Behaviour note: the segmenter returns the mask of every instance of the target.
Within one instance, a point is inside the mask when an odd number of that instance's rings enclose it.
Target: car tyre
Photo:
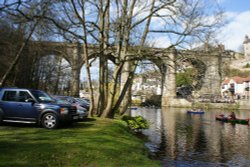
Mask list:
[[[3,123],[3,116],[4,115],[0,114],[0,127]]]
[[[0,125],[4,124],[3,123],[3,112],[0,108]]]
[[[52,113],[47,113],[43,115],[41,122],[43,127],[47,129],[55,129],[59,127],[59,120],[56,114]]]

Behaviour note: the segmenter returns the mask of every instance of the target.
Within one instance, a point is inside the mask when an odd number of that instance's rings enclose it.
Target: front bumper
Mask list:
[[[62,115],[61,114],[60,121],[63,122],[77,122],[79,120],[80,116],[77,112],[76,114]]]

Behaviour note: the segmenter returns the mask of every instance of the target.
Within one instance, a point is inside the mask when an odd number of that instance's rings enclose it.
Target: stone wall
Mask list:
[[[250,101],[248,100],[241,100],[235,103],[195,103],[197,104],[201,104],[208,107],[208,108],[213,109],[232,109],[249,110],[250,108]],[[192,107],[192,103],[188,101],[185,99],[172,99],[171,101],[170,99],[168,105],[164,105],[166,106],[173,107],[183,108],[187,108]]]

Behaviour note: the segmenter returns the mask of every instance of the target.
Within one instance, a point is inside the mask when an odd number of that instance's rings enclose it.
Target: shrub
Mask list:
[[[247,64],[242,67],[244,68],[250,68],[250,64],[248,62]]]
[[[141,106],[150,107],[151,106],[160,107],[161,105],[161,96],[159,95],[154,95],[150,96],[150,98],[146,99],[146,101],[142,103],[141,102]]]
[[[137,132],[138,131],[142,130],[143,129],[148,129],[149,127],[149,123],[146,119],[141,116],[134,116],[136,117],[129,116],[125,115],[127,116],[123,116],[122,119],[124,121],[125,121],[130,129]]]

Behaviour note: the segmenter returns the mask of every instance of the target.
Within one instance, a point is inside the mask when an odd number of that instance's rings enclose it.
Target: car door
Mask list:
[[[36,120],[36,119],[38,116],[38,112],[35,106],[35,101],[34,99],[28,91],[23,90],[18,92],[18,101],[17,103],[19,104],[17,110],[18,113],[20,118],[27,120]]]
[[[17,118],[19,117],[17,112],[16,109],[18,107],[17,100],[17,91],[15,90],[5,90],[3,93],[2,100],[1,98],[0,106],[3,111],[4,115],[4,117],[8,119],[11,118],[9,119]]]

